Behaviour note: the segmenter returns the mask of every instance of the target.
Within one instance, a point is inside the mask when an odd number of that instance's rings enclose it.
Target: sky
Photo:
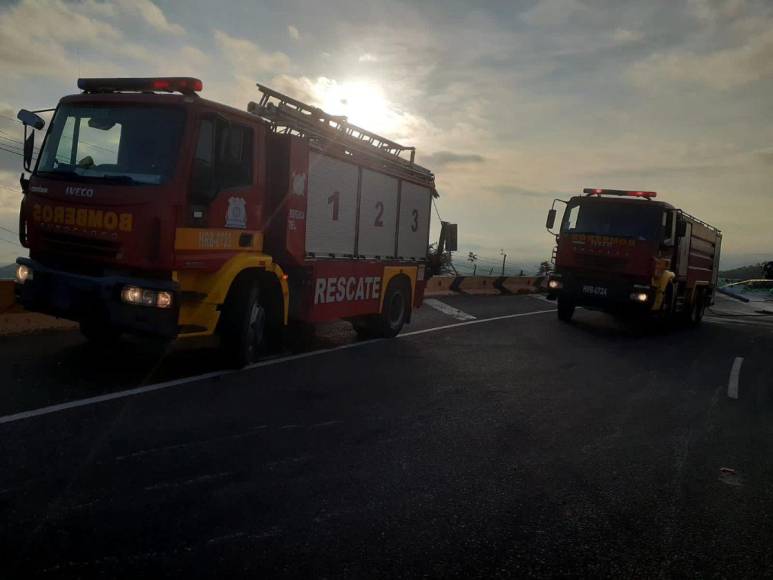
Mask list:
[[[555,197],[565,199],[587,187],[646,190],[724,230],[722,267],[727,268],[773,258],[773,2],[765,0],[545,0],[470,2],[459,0],[377,1],[373,0],[281,1],[128,0],[102,1],[26,0],[0,3],[0,229],[0,264],[11,262],[24,251],[14,242],[18,221],[20,156],[2,149],[18,150],[23,128],[14,120],[17,109],[53,107],[62,95],[75,93],[78,76],[195,76],[204,80],[203,96],[242,108],[258,97],[255,82],[271,86],[399,142],[417,147],[417,161],[435,172],[441,218],[459,224],[458,264],[472,251],[480,256],[481,268],[498,263],[503,250],[512,268],[528,268],[549,257],[555,240],[544,230],[545,215]]]

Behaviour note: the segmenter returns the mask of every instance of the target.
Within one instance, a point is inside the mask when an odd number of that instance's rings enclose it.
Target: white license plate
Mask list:
[[[607,297],[607,288],[598,286],[588,285],[583,285],[583,293],[596,296],[600,296]]]

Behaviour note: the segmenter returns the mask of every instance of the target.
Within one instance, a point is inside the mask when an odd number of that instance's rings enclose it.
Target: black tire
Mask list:
[[[408,318],[410,307],[410,286],[401,280],[395,280],[390,283],[384,296],[381,315],[376,320],[374,326],[374,335],[385,338],[391,338],[397,335],[402,329]]]
[[[706,307],[706,303],[704,299],[703,292],[696,291],[696,295],[690,307],[688,315],[688,324],[693,327],[699,326],[702,321]]]
[[[254,280],[244,279],[237,282],[235,287],[231,291],[224,306],[219,327],[219,331],[222,341],[222,346],[226,359],[232,366],[239,368],[256,362],[263,353],[265,349],[266,317],[265,311],[260,302],[260,296],[258,284]]]
[[[563,322],[571,322],[575,309],[575,304],[571,302],[564,298],[559,297],[558,302],[558,306],[557,311],[558,315],[558,319]]]
[[[94,319],[85,319],[79,322],[79,328],[82,335],[92,344],[98,346],[108,346],[117,342],[120,338],[122,334],[119,330],[106,324],[103,321]]]

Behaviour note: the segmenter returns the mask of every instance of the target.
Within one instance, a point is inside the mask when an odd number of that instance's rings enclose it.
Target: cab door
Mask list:
[[[220,229],[257,230],[261,220],[262,203],[260,176],[257,151],[257,131],[255,127],[238,119],[231,119],[219,114],[205,114],[198,121],[198,132],[191,174],[188,225],[194,227]]]

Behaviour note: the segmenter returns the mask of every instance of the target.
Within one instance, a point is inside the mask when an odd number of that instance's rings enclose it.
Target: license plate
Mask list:
[[[598,286],[588,285],[583,285],[583,293],[589,295],[600,296],[607,297],[607,288]]]

